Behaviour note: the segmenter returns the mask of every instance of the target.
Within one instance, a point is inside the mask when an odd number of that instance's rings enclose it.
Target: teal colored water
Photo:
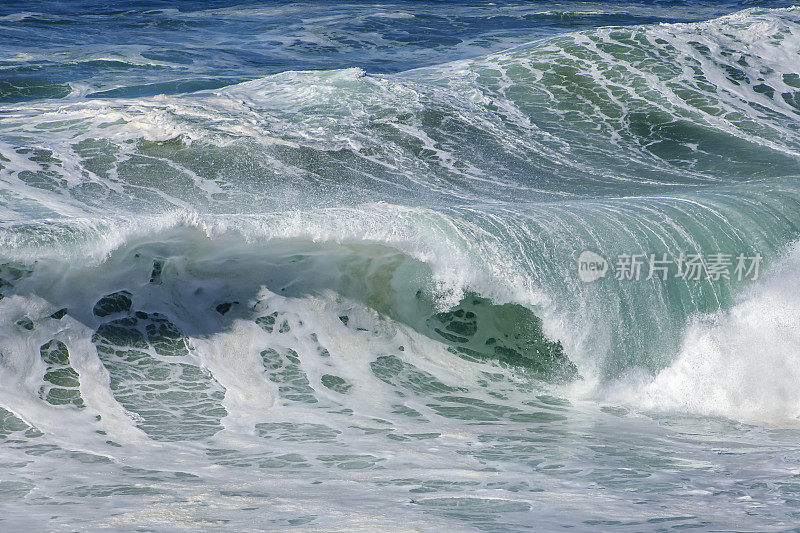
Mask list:
[[[0,349],[0,524],[2,528],[147,530],[228,529],[517,531],[524,530],[790,530],[797,522],[800,301],[800,10],[785,3],[688,2],[465,2],[180,4],[8,3],[0,7]],[[623,258],[640,259],[642,271],[625,273]],[[655,258],[665,258],[664,276],[653,270]],[[581,269],[589,256],[595,276]]]

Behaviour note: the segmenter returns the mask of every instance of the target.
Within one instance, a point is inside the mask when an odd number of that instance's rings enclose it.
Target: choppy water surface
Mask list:
[[[800,117],[800,9],[783,2],[546,2],[244,3],[151,2],[118,4],[83,2],[4,3],[0,10],[0,518],[2,529],[102,530],[248,529],[461,531],[580,530],[788,530],[799,522],[800,412]],[[623,254],[723,254],[761,258],[759,276],[606,278],[582,282],[576,260],[587,249],[612,263]]]

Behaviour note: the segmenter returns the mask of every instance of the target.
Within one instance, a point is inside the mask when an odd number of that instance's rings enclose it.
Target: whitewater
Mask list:
[[[555,2],[243,3],[141,1],[132,3],[12,2],[0,6],[0,438],[0,528],[7,530],[250,530],[395,531],[650,530],[783,531],[797,528],[800,454],[800,10],[786,2]],[[619,257],[649,258],[699,256],[728,255],[732,268],[721,276],[624,275]],[[580,271],[584,251],[607,268],[590,280]],[[734,272],[737,257],[752,260],[745,276]]]

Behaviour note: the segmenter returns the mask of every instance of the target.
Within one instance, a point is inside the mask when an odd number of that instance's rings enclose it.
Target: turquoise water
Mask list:
[[[791,530],[798,521],[800,288],[800,10],[785,3],[627,2],[260,4],[109,4],[46,2],[32,6],[12,3],[0,7],[0,373],[0,523],[3,529],[123,530],[244,529],[463,531],[575,530]],[[624,278],[617,260],[625,254],[680,256],[728,254],[730,276]],[[582,279],[578,259],[586,250],[609,265],[605,277]],[[733,269],[737,257],[759,258],[759,272],[737,277]]]

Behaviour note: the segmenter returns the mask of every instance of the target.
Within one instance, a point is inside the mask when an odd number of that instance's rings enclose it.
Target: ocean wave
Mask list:
[[[152,85],[113,89],[102,101],[6,106],[10,144],[0,148],[4,157],[35,173],[21,178],[6,171],[4,179],[13,188],[62,202],[71,195],[75,204],[114,204],[123,209],[159,211],[172,208],[233,212],[311,198],[316,205],[336,205],[351,198],[413,204],[536,201],[575,197],[663,194],[674,189],[800,174],[796,75],[792,54],[800,49],[797,10],[749,10],[708,22],[596,29],[552,38],[514,51],[387,76],[366,75],[362,69],[282,73],[221,89],[180,96],[141,96],[160,90]],[[769,31],[772,40],[752,41],[750,35]],[[227,83],[231,80],[195,80],[194,84]],[[35,160],[43,149],[48,153],[44,166]],[[377,185],[383,189],[379,199],[368,192]],[[114,99],[127,92],[140,97]]]
[[[751,9],[707,22],[590,29],[550,38],[505,52],[388,75],[370,75],[361,69],[285,72],[226,87],[180,95],[130,96],[63,102],[7,104],[0,148],[3,259],[27,264],[71,257],[91,273],[137,242],[183,247],[205,234],[213,255],[230,246],[242,255],[231,260],[245,270],[266,260],[259,243],[304,242],[332,261],[351,246],[400,251],[396,259],[426,282],[404,282],[404,303],[382,301],[386,294],[342,294],[453,349],[477,350],[472,339],[454,346],[445,327],[425,325],[436,313],[468,312],[470,298],[487,303],[495,317],[514,306],[514,320],[529,321],[536,340],[560,346],[587,384],[608,383],[637,368],[656,375],[673,363],[691,315],[728,310],[746,284],[731,282],[689,284],[681,280],[626,285],[613,280],[586,286],[575,275],[575,256],[585,249],[603,253],[760,252],[770,264],[785,244],[797,238],[798,156],[794,52],[800,51],[798,9]],[[419,289],[426,293],[426,310],[399,311]],[[105,292],[76,297],[83,305],[124,288],[108,286]],[[344,291],[335,279],[314,290]],[[246,301],[259,291],[253,286],[235,300]],[[120,264],[112,278],[128,271]]]

